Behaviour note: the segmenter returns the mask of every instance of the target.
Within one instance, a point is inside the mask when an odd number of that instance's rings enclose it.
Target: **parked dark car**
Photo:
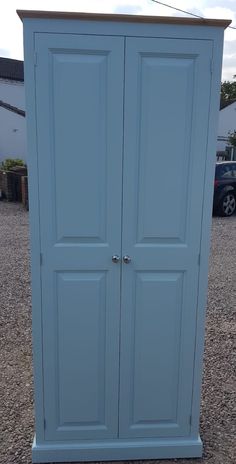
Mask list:
[[[231,216],[236,210],[236,161],[230,161],[226,162],[221,162],[216,164],[215,175],[214,190],[213,213],[223,216]]]

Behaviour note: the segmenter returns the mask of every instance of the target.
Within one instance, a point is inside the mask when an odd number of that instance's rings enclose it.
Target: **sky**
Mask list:
[[[0,10],[0,56],[23,60],[23,37],[22,24],[16,13],[16,9],[50,10],[113,13],[118,13],[169,16],[187,16],[178,12],[152,2],[152,0],[2,0]],[[236,0],[196,0],[163,0],[164,2],[176,7],[204,17],[224,19],[232,19],[232,25],[236,27]],[[228,28],[225,32],[225,36],[222,79],[232,81],[233,77],[236,73],[236,30]]]

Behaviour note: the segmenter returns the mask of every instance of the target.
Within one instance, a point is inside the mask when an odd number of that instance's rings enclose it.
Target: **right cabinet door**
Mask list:
[[[189,434],[192,397],[196,320],[198,293],[199,258],[208,124],[212,46],[210,41],[174,39],[126,38],[125,104],[124,120],[123,235],[122,244],[123,254],[132,257],[129,264],[123,263],[122,278],[121,352],[120,365],[121,371],[120,388],[119,435],[124,438],[133,437],[156,437],[185,436]]]

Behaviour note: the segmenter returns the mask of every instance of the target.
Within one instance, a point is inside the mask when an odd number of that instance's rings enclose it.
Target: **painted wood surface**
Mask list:
[[[112,264],[111,257],[114,252],[121,254],[121,202],[123,106],[123,68],[124,38],[42,35],[37,37],[36,46],[39,57],[36,76],[37,121],[39,157],[39,182],[42,265],[43,352],[44,360],[44,394],[46,427],[45,438],[50,439],[100,438],[117,436],[118,399],[120,280],[120,266]]]
[[[18,10],[16,11],[21,20],[26,18],[43,19],[47,19],[51,20],[56,19],[82,20],[99,21],[139,23],[158,23],[186,25],[192,25],[197,26],[201,25],[208,26],[217,26],[226,28],[233,21],[226,19],[217,19],[182,17],[158,16],[137,15],[127,14],[115,14],[97,13],[75,12],[52,11]]]
[[[201,221],[207,136],[207,124],[209,108],[211,45],[196,41],[128,38],[126,46],[124,172],[123,211],[123,253],[132,256],[130,266],[123,266],[122,283],[121,366],[120,415],[120,433],[122,437],[186,436],[190,429],[191,404],[197,305]]]
[[[33,462],[80,460],[145,459],[200,456],[203,448],[198,433],[200,387],[202,356],[212,187],[223,36],[223,27],[212,27],[130,23],[81,20],[46,20],[24,17],[26,98],[28,118],[31,224],[36,437],[33,447]],[[112,254],[131,255],[131,263],[111,263]],[[167,86],[172,98],[165,97]],[[165,191],[167,178],[171,188]],[[166,204],[172,209],[169,215]]]

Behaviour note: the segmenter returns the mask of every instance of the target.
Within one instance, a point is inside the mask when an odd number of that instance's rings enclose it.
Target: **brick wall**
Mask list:
[[[11,171],[6,171],[0,170],[0,186],[1,194],[2,198],[4,198],[8,201],[13,201],[17,202],[18,201],[22,202],[22,186],[21,182],[22,176],[26,176],[27,170],[25,169],[17,170],[15,169]]]
[[[29,209],[28,198],[28,177],[26,176],[22,176],[21,179],[21,184],[22,202],[23,204],[27,210]]]

